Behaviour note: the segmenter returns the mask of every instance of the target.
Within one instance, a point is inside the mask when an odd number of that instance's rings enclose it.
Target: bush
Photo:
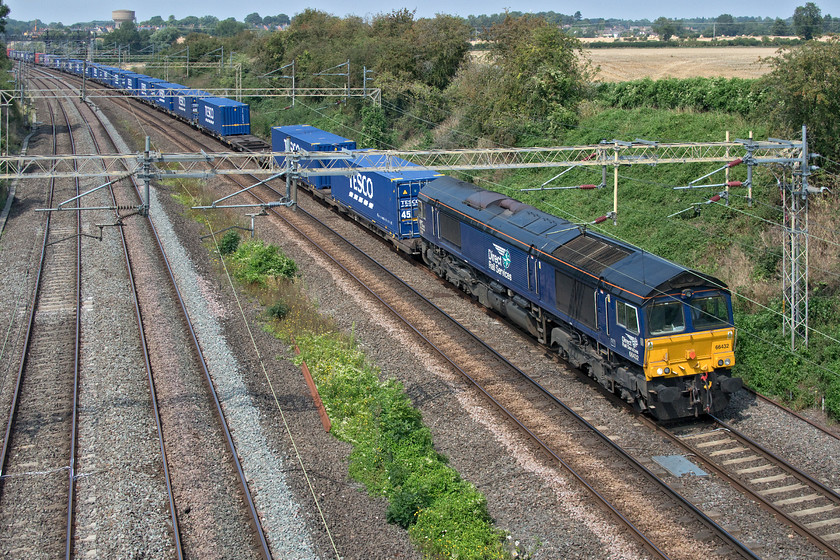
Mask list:
[[[370,493],[388,498],[387,521],[408,529],[413,542],[428,558],[510,558],[503,544],[503,533],[494,528],[483,496],[447,464],[447,459],[434,449],[430,430],[423,425],[420,412],[413,407],[401,384],[393,380],[379,382],[377,371],[365,362],[364,357],[353,344],[340,340],[333,333],[321,336],[303,335],[296,338],[304,359],[313,375],[325,406],[333,423],[333,435],[354,445],[350,458],[350,476],[365,485]]]
[[[284,320],[288,315],[291,310],[290,306],[282,301],[280,301],[267,308],[266,313],[272,318],[280,320]]]
[[[240,240],[240,236],[237,232],[230,230],[224,234],[219,243],[219,250],[222,255],[227,255],[235,252],[239,246]]]
[[[265,285],[269,278],[282,278],[291,279],[297,274],[297,264],[285,255],[277,246],[265,244],[260,240],[246,242],[238,246],[237,251],[231,256],[234,264],[234,275],[237,279],[246,283]]]
[[[648,107],[660,109],[686,109],[698,111],[721,111],[746,116],[757,110],[767,95],[764,89],[757,87],[757,81],[739,78],[690,78],[684,79],[668,78],[659,80],[645,79],[626,82],[598,84],[594,92],[594,99],[606,106],[625,109]]]

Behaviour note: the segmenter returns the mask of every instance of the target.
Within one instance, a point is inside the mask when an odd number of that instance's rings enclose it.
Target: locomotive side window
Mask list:
[[[624,328],[628,331],[634,334],[639,334],[640,330],[639,327],[637,309],[633,306],[621,301],[616,301],[616,323]]]
[[[695,329],[708,329],[728,325],[729,321],[728,309],[725,300],[723,296],[718,295],[710,297],[698,298],[691,301],[691,312],[693,324]]]
[[[422,220],[426,218],[425,204],[421,201],[418,200],[418,218]]]
[[[443,239],[460,248],[461,246],[461,239],[460,222],[455,218],[444,212],[439,212],[439,236]]]
[[[648,316],[649,330],[652,335],[680,332],[685,331],[685,320],[682,303],[678,301],[664,301],[650,306]]]

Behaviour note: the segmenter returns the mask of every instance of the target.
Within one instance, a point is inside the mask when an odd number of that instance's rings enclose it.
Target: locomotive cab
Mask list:
[[[692,409],[698,412],[715,412],[726,406],[730,395],[741,388],[741,379],[731,377],[731,369],[734,364],[735,333],[730,296],[727,292],[718,290],[704,290],[696,292],[686,289],[679,293],[655,297],[644,306],[646,340],[643,368],[648,387],[661,403]]]

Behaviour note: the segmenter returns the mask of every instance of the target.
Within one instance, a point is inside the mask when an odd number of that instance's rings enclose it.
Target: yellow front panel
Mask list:
[[[717,369],[731,368],[735,362],[734,354],[735,332],[733,328],[728,328],[669,336],[653,337],[646,340],[644,369],[647,380],[699,374]],[[719,360],[730,360],[728,365],[718,366]],[[670,373],[664,373],[665,368],[669,368]]]

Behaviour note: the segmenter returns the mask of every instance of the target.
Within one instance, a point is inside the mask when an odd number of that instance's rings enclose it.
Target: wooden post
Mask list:
[[[316,386],[307,365],[304,360],[301,364],[301,369],[313,400],[322,422],[322,424],[326,432],[330,432],[331,428],[331,422],[328,416],[321,400]],[[300,355],[300,350],[295,342],[295,350],[296,354]]]

